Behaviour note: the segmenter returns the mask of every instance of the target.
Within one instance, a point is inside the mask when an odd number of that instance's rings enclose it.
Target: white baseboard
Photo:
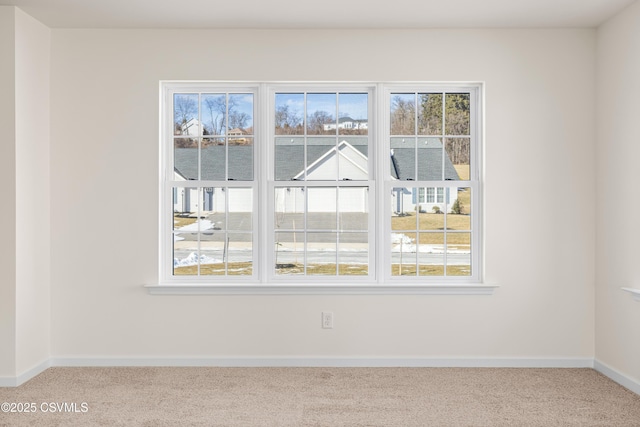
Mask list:
[[[640,381],[632,378],[628,376],[621,373],[615,369],[601,362],[596,359],[594,362],[594,369],[619,384],[637,394],[640,395]]]
[[[48,359],[26,371],[16,377],[0,377],[0,387],[17,387],[25,383],[38,375],[43,372],[51,366],[51,361],[52,360]]]
[[[486,359],[466,358],[359,358],[305,357],[231,357],[227,358],[56,358],[52,359],[52,366],[77,367],[121,367],[125,366],[180,367],[459,367],[480,368],[484,367],[499,368],[593,368],[593,359],[587,358],[548,359],[544,358],[490,358]]]

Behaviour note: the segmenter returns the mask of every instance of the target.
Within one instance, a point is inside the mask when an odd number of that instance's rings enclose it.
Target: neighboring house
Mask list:
[[[196,188],[190,189],[175,188],[173,196],[174,212],[197,212],[199,207],[201,212],[225,212],[226,190],[220,187],[209,187],[203,189],[202,196],[198,197]],[[247,181],[252,179],[253,167],[253,147],[245,145],[229,146],[228,154],[230,177],[239,181]],[[202,180],[225,180],[225,145],[212,145],[201,149],[202,175]],[[174,175],[176,181],[186,181],[198,179],[198,148],[176,148],[174,152]],[[251,189],[240,189],[230,189],[234,196],[229,198],[228,212],[253,212],[253,201]]]
[[[235,129],[230,129],[227,133],[230,138],[229,139],[230,143],[235,144],[242,144],[246,143],[250,140],[246,137],[247,133],[244,129],[239,128],[233,128]]]
[[[351,142],[341,141],[336,147],[334,138],[308,138],[306,145],[303,138],[276,138],[275,153],[275,178],[279,185],[288,180],[292,186],[276,188],[275,203],[276,212],[303,213],[306,195],[295,186],[295,182],[304,180],[306,170],[307,179],[315,181],[345,179],[355,181],[368,179],[368,153],[367,138],[349,138]],[[457,191],[434,187],[416,188],[412,182],[418,180],[442,180],[443,166],[445,180],[458,180],[458,175],[448,156],[443,157],[442,144],[438,138],[423,138],[416,149],[415,145],[407,144],[394,138],[391,144],[390,172],[393,180],[397,180],[400,186],[393,189],[391,211],[395,213],[415,212],[417,206],[422,211],[431,212],[435,205],[448,212],[457,198]],[[339,196],[335,198],[335,190],[331,188],[314,188],[308,202],[308,212],[367,212],[369,192],[361,187],[338,192]],[[225,212],[226,194],[223,188],[203,188],[202,196],[198,197],[196,189],[175,189],[174,194],[174,212],[197,212],[199,201],[201,212]],[[253,147],[243,145],[228,146],[229,176],[236,181],[247,181],[252,179]],[[202,180],[225,180],[225,146],[208,146],[201,149]],[[175,180],[194,180],[198,178],[198,150],[194,148],[175,148]],[[229,200],[228,212],[249,212],[253,210],[251,189],[230,189],[235,193]],[[415,170],[416,151],[419,164],[417,177]]]
[[[443,210],[450,211],[458,196],[457,191],[434,187],[418,188],[411,187],[411,180],[432,181],[442,180],[444,166],[444,179],[448,181],[459,180],[459,177],[448,155],[443,156],[443,146],[439,138],[420,138],[417,143],[418,169],[416,177],[415,140],[410,138],[391,138],[391,171],[392,177],[400,181],[406,181],[402,187],[393,188],[392,197],[392,212],[399,214],[415,211],[417,206],[420,211],[433,212],[434,205]]]
[[[325,131],[335,130],[337,126],[339,129],[352,130],[368,129],[368,120],[359,120],[353,119],[349,117],[343,117],[339,119],[337,125],[335,122],[331,123],[324,124],[323,127]]]
[[[199,120],[193,118],[188,121],[187,122],[180,125],[180,134],[183,135],[194,136],[198,136],[200,131],[200,124]]]

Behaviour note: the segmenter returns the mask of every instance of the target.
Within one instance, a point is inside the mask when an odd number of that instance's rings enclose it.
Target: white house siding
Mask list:
[[[433,212],[433,208],[436,206],[449,213],[458,197],[458,192],[456,188],[450,188],[448,199],[447,196],[447,189],[445,188],[444,198],[443,203],[437,203],[437,190],[434,191],[434,202],[430,203],[426,202],[426,188],[425,191],[425,202],[419,203],[419,192],[417,187],[414,194],[414,188],[397,187],[392,192],[392,199],[391,204],[392,212],[399,213],[407,213],[416,211],[416,206],[419,206],[420,211],[429,212]],[[400,196],[400,202],[398,199],[400,191],[399,190],[401,188],[404,190]]]
[[[203,188],[199,196],[197,188],[185,188],[177,187],[173,189],[173,211],[182,213],[186,212],[197,213],[199,208],[201,212],[225,212],[227,194],[230,194],[228,212],[249,212],[253,211],[253,190],[250,188],[237,188],[207,187]],[[174,174],[175,181],[186,181],[183,177],[178,174]]]
[[[308,196],[308,212],[320,213],[324,212],[361,213],[368,212],[369,197],[367,189],[358,187],[350,188],[343,187],[339,189],[336,197],[336,188],[323,188],[313,187],[306,190],[307,194],[300,188],[287,188],[277,188],[275,191],[275,211],[279,213],[304,213],[305,200]]]

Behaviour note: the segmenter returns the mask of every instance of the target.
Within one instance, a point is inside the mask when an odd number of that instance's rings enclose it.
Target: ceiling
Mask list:
[[[596,27],[636,0],[386,0],[234,0],[225,2],[217,0],[0,0],[0,5],[15,5],[51,28],[253,28],[259,29],[278,28],[296,29],[303,28],[344,29],[386,28],[403,29],[430,28],[561,28]]]

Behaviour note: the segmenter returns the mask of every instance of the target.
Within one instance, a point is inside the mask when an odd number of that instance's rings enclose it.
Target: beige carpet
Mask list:
[[[590,369],[463,369],[441,368],[52,368],[18,388],[0,388],[0,401],[36,407],[36,413],[0,413],[0,426],[365,426],[640,426],[640,397]]]

